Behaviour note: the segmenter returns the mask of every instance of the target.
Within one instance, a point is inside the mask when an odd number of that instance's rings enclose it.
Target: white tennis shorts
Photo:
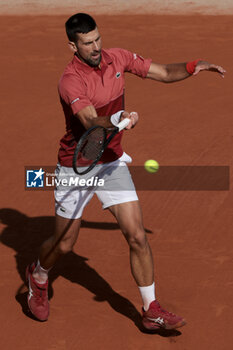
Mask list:
[[[125,202],[136,201],[138,198],[132,178],[127,165],[133,159],[125,153],[123,153],[122,157],[115,161],[110,163],[99,164],[87,174],[83,175],[77,175],[71,167],[65,167],[58,164],[55,172],[56,176],[56,187],[54,192],[55,198],[55,211],[57,215],[70,219],[77,219],[81,217],[84,209],[94,195],[95,193],[102,204],[102,208],[105,209],[113,205],[120,204]]]

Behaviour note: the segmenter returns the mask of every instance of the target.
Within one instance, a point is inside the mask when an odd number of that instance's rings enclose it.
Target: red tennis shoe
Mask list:
[[[28,266],[26,270],[26,280],[28,281],[29,291],[27,299],[29,308],[31,312],[37,319],[41,321],[45,321],[48,319],[49,313],[48,289],[48,279],[46,283],[41,284],[39,283],[34,279],[32,274],[35,268],[35,263],[32,263],[34,264]]]
[[[146,311],[145,312],[143,308],[142,311],[142,322],[145,328],[149,330],[154,330],[163,328],[168,330],[171,329],[175,329],[184,326],[186,323],[185,319],[161,308],[161,307],[157,300],[154,300],[150,305],[148,310]]]

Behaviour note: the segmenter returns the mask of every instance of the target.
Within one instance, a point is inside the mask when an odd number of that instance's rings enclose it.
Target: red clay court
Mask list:
[[[79,239],[73,252],[67,255],[51,272],[51,315],[47,322],[41,323],[31,318],[27,312],[25,280],[24,274],[26,265],[37,256],[39,245],[52,233],[54,222],[54,201],[52,191],[25,191],[25,166],[56,165],[59,141],[64,132],[64,116],[58,99],[57,84],[65,66],[72,56],[68,48],[64,28],[64,22],[72,12],[61,15],[2,15],[0,23],[1,61],[1,137],[2,154],[0,211],[1,229],[1,314],[1,348],[8,350],[77,350],[113,349],[136,350],[194,350],[198,349],[229,350],[233,339],[231,327],[233,285],[232,234],[232,189],[221,191],[138,191],[144,215],[144,223],[155,259],[156,281],[156,294],[163,307],[187,318],[187,325],[177,331],[148,334],[142,331],[140,322],[141,302],[140,295],[130,273],[128,247],[113,217],[107,212],[102,211],[100,203],[94,198],[85,210]],[[94,15],[101,33],[104,47],[123,47],[160,63],[182,62],[202,58],[222,66],[228,71],[224,79],[216,74],[206,72],[182,82],[166,85],[128,75],[126,79],[126,109],[138,111],[142,122],[132,132],[124,133],[124,150],[133,157],[134,165],[143,165],[146,159],[155,159],[163,166],[225,166],[232,167],[232,55],[233,15],[158,15],[154,14],[134,15]]]

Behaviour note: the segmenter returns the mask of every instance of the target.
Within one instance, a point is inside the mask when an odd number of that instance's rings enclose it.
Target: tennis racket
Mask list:
[[[100,159],[106,148],[111,141],[117,133],[125,128],[129,123],[131,119],[125,118],[118,125],[111,129],[111,133],[109,132],[110,130],[98,125],[90,128],[84,133],[77,144],[74,152],[73,161],[73,169],[77,175],[83,175],[87,173],[94,168]]]

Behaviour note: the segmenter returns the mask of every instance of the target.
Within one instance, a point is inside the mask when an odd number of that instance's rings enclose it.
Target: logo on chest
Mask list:
[[[121,75],[121,73],[119,72],[116,73],[116,78],[118,79]]]

